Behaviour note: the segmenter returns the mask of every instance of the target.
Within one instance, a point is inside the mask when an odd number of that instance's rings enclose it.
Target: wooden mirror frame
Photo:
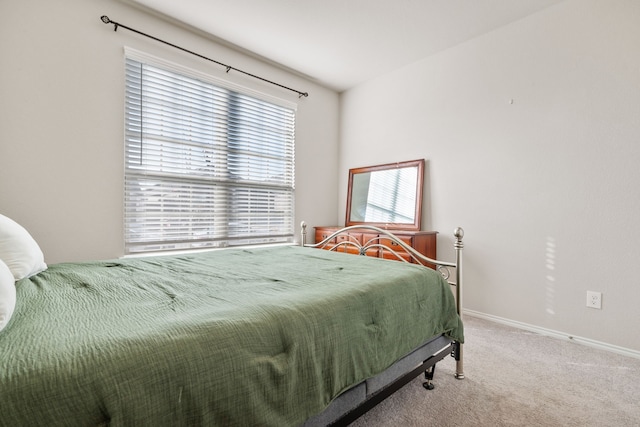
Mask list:
[[[422,201],[424,173],[424,159],[385,164],[365,167],[355,168],[349,170],[348,188],[347,194],[345,226],[364,225],[371,225],[386,229],[421,231]],[[355,176],[359,174],[410,167],[417,167],[417,175],[414,216],[413,223],[383,223],[377,222],[351,221],[352,202],[353,194],[352,189]]]

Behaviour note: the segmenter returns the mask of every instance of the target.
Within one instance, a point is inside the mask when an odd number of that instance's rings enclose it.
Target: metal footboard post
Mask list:
[[[306,234],[307,224],[303,221],[302,220],[300,227],[301,225],[301,246],[303,246],[303,248],[306,244]]]
[[[464,230],[459,227],[454,230],[454,235],[456,238],[454,245],[456,256],[456,309],[461,319],[462,317],[462,291],[463,275],[462,270],[463,258],[462,253],[464,245],[462,239],[464,235]],[[456,362],[456,372],[455,377],[458,379],[464,379],[463,360],[463,344],[458,342],[455,356]]]

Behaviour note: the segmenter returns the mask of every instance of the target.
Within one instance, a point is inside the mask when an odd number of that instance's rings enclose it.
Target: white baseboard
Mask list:
[[[526,330],[546,336],[572,341],[584,345],[639,359],[640,359],[640,351],[634,350],[598,341],[561,332],[504,318],[479,312],[472,310],[464,309],[462,314],[480,318],[520,329]]]

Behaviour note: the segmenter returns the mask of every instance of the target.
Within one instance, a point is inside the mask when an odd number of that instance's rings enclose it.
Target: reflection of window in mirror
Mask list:
[[[414,220],[416,199],[415,186],[417,178],[417,167],[370,172],[354,175],[353,182],[351,216],[351,221],[364,222],[412,224]]]

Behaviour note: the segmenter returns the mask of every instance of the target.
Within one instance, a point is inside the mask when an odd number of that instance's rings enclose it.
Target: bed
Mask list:
[[[463,325],[459,314],[460,304],[462,232],[456,232],[456,263],[425,260],[441,266],[440,272],[419,265],[314,249],[303,239],[302,245],[235,249],[90,262],[56,264],[15,282],[16,304],[11,319],[0,332],[0,425],[95,426],[183,425],[282,426],[346,425],[414,377],[431,370],[439,360],[451,354],[458,360],[457,376],[463,379],[462,362]],[[457,282],[455,296],[446,277],[454,269]]]

